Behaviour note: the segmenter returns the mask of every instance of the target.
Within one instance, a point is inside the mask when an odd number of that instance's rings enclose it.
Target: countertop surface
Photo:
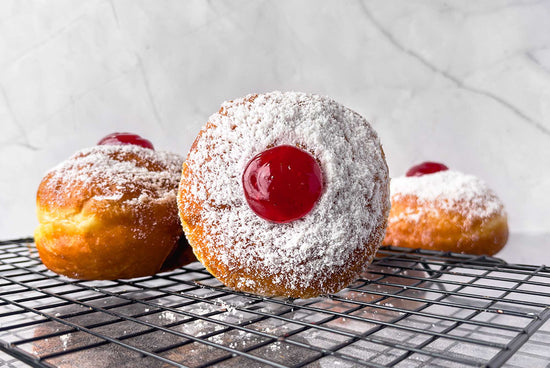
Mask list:
[[[495,257],[500,258],[509,263],[522,264],[541,265],[550,266],[550,233],[537,234],[511,233],[507,244]]]
[[[260,366],[341,367],[369,366],[400,367],[449,367],[482,366],[518,368],[546,368],[550,362],[549,342],[550,338],[550,269],[536,266],[516,266],[471,256],[384,248],[370,267],[349,287],[331,295],[305,299],[270,298],[240,292],[223,287],[197,262],[172,271],[130,280],[94,281],[78,281],[58,276],[46,270],[32,247],[24,241],[0,245],[2,292],[0,296],[0,347],[31,363],[41,362],[55,367],[160,367],[175,366],[256,367]],[[0,366],[27,367],[20,360],[0,353]],[[512,241],[529,241],[533,238],[512,237]]]
[[[550,233],[533,234],[519,233],[511,233],[505,247],[497,254],[493,256],[502,259],[508,263],[515,264],[542,265],[550,266]],[[2,237],[0,240],[9,240],[21,238],[26,238],[27,236],[15,237],[10,238]]]

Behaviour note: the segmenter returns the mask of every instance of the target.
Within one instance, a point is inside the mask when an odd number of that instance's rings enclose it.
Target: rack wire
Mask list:
[[[0,242],[0,365],[8,367],[266,367],[501,367],[547,367],[550,363],[550,267],[508,264],[496,258],[389,247],[382,248],[369,270],[345,290],[333,295],[310,299],[269,298],[233,291],[223,286],[198,263],[153,276],[128,280],[104,281],[85,281],[69,279],[50,272],[40,263],[32,238]]]

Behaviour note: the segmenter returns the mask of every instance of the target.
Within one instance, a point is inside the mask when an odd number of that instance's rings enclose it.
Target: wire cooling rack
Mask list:
[[[47,270],[40,261],[31,238],[0,242],[0,365],[7,367],[276,367],[501,367],[547,367],[550,363],[550,268],[543,266],[513,265],[494,258],[387,247],[382,249],[369,271],[348,288],[334,295],[304,300],[268,298],[232,291],[218,282],[198,263],[152,277],[111,281],[78,281],[59,276]]]

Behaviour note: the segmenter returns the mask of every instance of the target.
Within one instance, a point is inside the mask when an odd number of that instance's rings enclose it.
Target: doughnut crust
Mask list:
[[[504,247],[508,238],[507,217],[502,204],[494,192],[489,189],[486,184],[473,176],[453,171],[444,171],[419,177],[403,177],[392,180],[391,191],[391,208],[384,244],[413,248],[420,248],[432,250],[483,255],[494,255]]]
[[[35,232],[35,242],[43,263],[51,270],[59,274],[78,279],[108,279],[129,278],[152,275],[162,270],[165,261],[173,268],[181,265],[176,263],[186,262],[190,254],[184,250],[185,243],[179,243],[182,233],[177,213],[176,194],[182,160],[178,155],[166,152],[159,152],[133,145],[104,145],[81,150],[46,174],[39,186],[37,194],[37,212],[39,224]]]
[[[327,98],[309,94],[273,92],[261,95],[249,95],[241,99],[224,103],[217,114],[213,114],[194,142],[184,165],[178,195],[179,212],[185,233],[197,257],[213,275],[230,288],[263,295],[305,298],[335,292],[349,285],[371,261],[384,235],[389,207],[389,182],[387,165],[377,135],[368,122],[356,113]],[[323,174],[324,188],[320,198],[310,213],[297,220],[282,224],[272,223],[261,218],[250,209],[245,199],[241,178],[244,169],[249,160],[257,154],[278,145],[294,145],[310,153],[319,163]]]

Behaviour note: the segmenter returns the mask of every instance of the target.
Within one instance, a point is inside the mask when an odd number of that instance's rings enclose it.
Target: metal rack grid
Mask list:
[[[82,281],[65,278],[48,271],[41,263],[31,238],[0,242],[0,363],[7,367],[208,367],[468,367],[473,366],[546,367],[550,362],[550,268],[543,266],[513,265],[494,258],[384,247],[367,273],[345,290],[330,296],[301,300],[262,297],[233,291],[223,286],[197,263],[169,272],[139,279],[108,281]]]

